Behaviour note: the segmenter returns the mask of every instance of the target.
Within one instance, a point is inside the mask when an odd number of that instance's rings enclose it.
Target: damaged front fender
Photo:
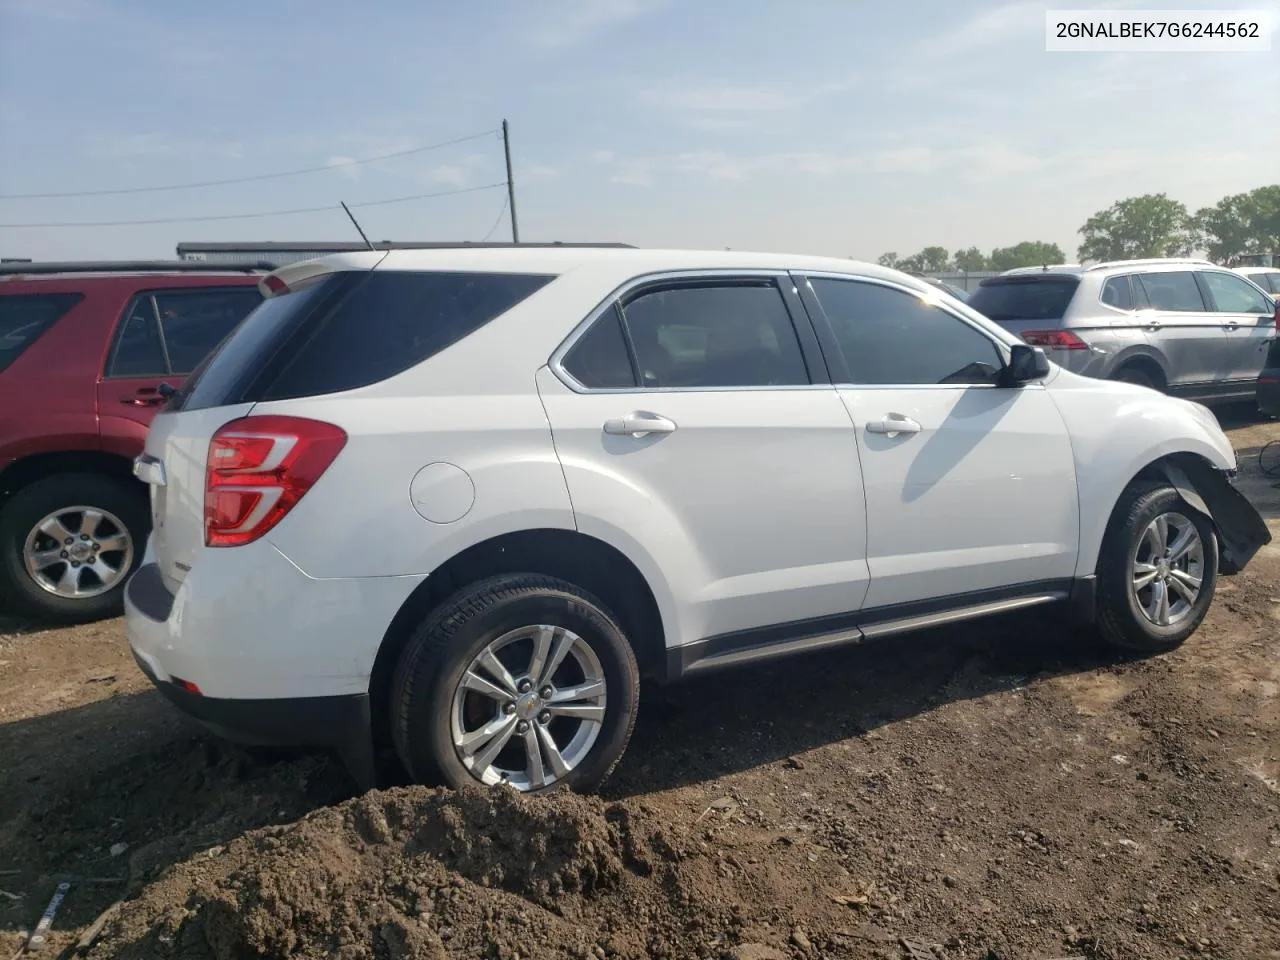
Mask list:
[[[1261,548],[1271,542],[1272,536],[1263,518],[1254,506],[1231,482],[1227,473],[1198,458],[1166,459],[1157,465],[1187,504],[1207,517],[1214,525],[1220,544],[1219,572],[1230,575],[1242,571]]]

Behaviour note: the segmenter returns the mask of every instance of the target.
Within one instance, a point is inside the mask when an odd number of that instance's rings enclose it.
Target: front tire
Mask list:
[[[136,482],[98,474],[69,474],[52,475],[20,489],[0,508],[0,593],[15,612],[41,620],[65,624],[86,623],[122,613],[124,584],[140,563],[150,523],[144,488]]]
[[[634,725],[638,700],[639,673],[633,651],[620,627],[598,600],[572,584],[546,576],[515,574],[495,577],[471,585],[444,602],[411,637],[398,664],[392,687],[392,733],[398,755],[412,779],[419,783],[441,778],[451,786],[506,783],[523,792],[535,792],[562,785],[584,793],[599,788],[623,754]]]
[[[1215,592],[1218,562],[1218,545],[1212,523],[1182,500],[1176,490],[1164,483],[1134,482],[1123,492],[1104,539],[1098,567],[1098,625],[1105,640],[1122,649],[1147,653],[1163,652],[1177,648],[1197,629],[1207,613]]]

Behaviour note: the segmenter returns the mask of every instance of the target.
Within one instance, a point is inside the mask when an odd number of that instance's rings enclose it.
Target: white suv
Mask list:
[[[1197,628],[1211,601],[1217,574],[1237,572],[1270,537],[1264,522],[1230,483],[1235,454],[1208,409],[1139,387],[1074,375],[956,300],[901,272],[843,260],[722,252],[520,247],[347,254],[286,266],[262,281],[267,298],[156,418],[134,472],[151,484],[154,527],[143,565],[127,587],[128,634],[139,664],[180,708],[237,740],[335,746],[366,785],[392,747],[414,779],[593,789],[619,760],[632,730],[641,675],[660,681],[1042,604],[1068,602],[1114,643],[1146,652],[1173,648]]]

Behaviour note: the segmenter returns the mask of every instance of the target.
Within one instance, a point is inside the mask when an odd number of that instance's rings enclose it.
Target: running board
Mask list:
[[[1071,594],[1070,585],[1055,585],[1026,593],[909,615],[875,620],[876,611],[866,611],[857,623],[854,616],[831,618],[827,622],[842,620],[837,628],[814,633],[815,621],[795,624],[796,632],[805,631],[802,636],[778,636],[785,630],[785,626],[735,635],[724,635],[668,650],[668,678],[673,679],[835,647],[856,644],[868,640],[927,629],[1067,600]],[[757,639],[763,632],[780,638],[767,640]]]

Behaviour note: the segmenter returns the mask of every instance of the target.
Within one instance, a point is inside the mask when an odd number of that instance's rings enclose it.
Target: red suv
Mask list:
[[[0,264],[0,608],[48,620],[82,623],[119,613],[124,582],[141,559],[150,522],[146,487],[132,477],[132,459],[142,450],[149,423],[168,395],[262,299],[257,284],[264,267],[236,267],[179,261],[154,263]]]

